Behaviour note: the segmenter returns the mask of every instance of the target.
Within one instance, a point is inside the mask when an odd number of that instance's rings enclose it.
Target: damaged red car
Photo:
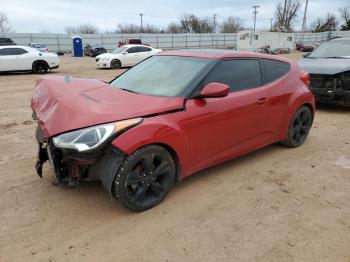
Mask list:
[[[107,191],[129,210],[142,211],[154,207],[163,200],[175,182],[194,173],[209,167],[277,142],[281,142],[290,147],[296,147],[302,145],[307,137],[313,121],[315,110],[314,98],[309,89],[309,75],[299,68],[297,64],[281,57],[252,53],[242,53],[226,50],[187,50],[163,52],[145,60],[108,83],[97,80],[52,76],[38,78],[32,99],[33,118],[37,120],[38,124],[36,135],[39,145],[38,161],[36,167],[38,175],[42,177],[42,166],[48,159],[54,171],[57,184],[75,185],[84,180],[100,180]]]

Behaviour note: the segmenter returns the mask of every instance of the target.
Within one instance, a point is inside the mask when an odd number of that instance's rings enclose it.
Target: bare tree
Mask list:
[[[214,25],[211,23],[209,18],[200,18],[194,15],[192,15],[186,14],[182,16],[180,21],[184,31],[188,33],[210,33],[214,32]]]
[[[66,26],[65,28],[65,32],[69,34],[94,34],[98,33],[98,28],[96,26],[89,24],[84,24],[75,27],[71,26]]]
[[[173,23],[168,24],[167,28],[166,28],[165,32],[173,34],[182,33],[183,33],[186,31],[182,28],[184,27],[180,24],[172,22]]]
[[[235,33],[239,31],[242,27],[241,27],[239,18],[236,18],[232,16],[229,16],[224,20],[220,26],[220,32],[223,33]]]
[[[293,23],[298,14],[299,9],[300,11],[301,5],[299,0],[285,0],[283,4],[280,2],[277,3],[275,11],[275,16],[274,21],[276,21],[275,23],[275,27],[278,26],[283,26],[289,31],[293,30],[292,29]]]
[[[115,33],[130,33],[128,34],[139,33],[140,31],[140,26],[135,24],[129,23],[131,24],[120,24],[119,23],[118,28],[119,29],[115,30]]]
[[[3,33],[7,33],[12,31],[12,27],[10,26],[9,21],[7,14],[0,12],[0,32]]]
[[[340,14],[343,20],[344,20],[342,25],[341,26],[341,30],[345,31],[346,30],[350,30],[350,7],[345,7],[341,9],[340,10]]]
[[[331,31],[335,31],[337,25],[336,16],[332,14],[328,13],[325,17],[319,17],[311,24],[311,28],[312,32],[320,32]]]
[[[152,34],[156,33],[160,33],[161,31],[156,25],[146,24],[147,25],[143,25],[142,32],[145,33],[149,33],[151,34],[154,33]]]

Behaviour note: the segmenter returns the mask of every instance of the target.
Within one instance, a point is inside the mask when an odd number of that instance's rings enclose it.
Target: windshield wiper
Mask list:
[[[330,59],[334,58],[335,59],[340,58],[344,59],[345,58],[350,58],[346,56],[331,56],[329,57],[318,57],[321,58],[332,58]]]
[[[138,94],[137,92],[127,89],[123,88],[118,88],[124,91],[125,91],[133,93]]]

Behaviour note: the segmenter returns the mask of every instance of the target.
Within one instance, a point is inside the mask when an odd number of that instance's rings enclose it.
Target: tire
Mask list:
[[[33,73],[38,74],[45,74],[47,73],[49,68],[48,64],[44,61],[37,61],[33,63]]]
[[[313,119],[312,113],[310,109],[306,106],[302,106],[295,112],[291,121],[288,131],[287,136],[285,140],[281,142],[284,145],[290,147],[298,147],[302,145],[305,141],[308,135],[312,125]]]
[[[127,156],[117,173],[114,179],[112,192],[116,199],[125,207],[132,211],[139,212],[147,210],[159,204],[165,197],[170,190],[175,180],[176,168],[174,160],[169,152],[165,148],[154,145],[149,145],[138,150]]]
[[[115,59],[116,60],[112,60],[111,63],[111,68],[114,69],[120,69],[121,67],[121,62],[119,60]]]

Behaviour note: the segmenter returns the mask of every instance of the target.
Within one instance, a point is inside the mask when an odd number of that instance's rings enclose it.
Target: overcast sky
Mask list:
[[[185,13],[192,13],[198,16],[209,16],[216,13],[219,22],[229,15],[241,18],[245,27],[252,27],[253,20],[252,5],[260,5],[259,12],[257,16],[257,29],[264,29],[269,28],[275,5],[278,0],[263,1],[259,0],[254,1],[240,0],[173,0],[169,1],[155,0],[128,0],[130,1],[103,0],[0,0],[0,12],[5,12],[8,16],[11,25],[16,32],[53,32],[62,33],[67,25],[74,26],[87,23],[90,23],[98,27],[101,32],[116,30],[118,23],[140,23],[140,13],[144,13],[144,23],[156,24],[164,28],[168,23],[179,21],[180,16]],[[328,12],[333,13],[339,16],[339,8],[350,6],[350,0],[309,0],[308,18],[307,22],[308,26],[316,17],[325,15]],[[295,27],[297,31],[301,26],[302,16],[302,12],[300,12]],[[305,0],[301,0],[303,5],[301,10],[304,10],[304,4]]]

